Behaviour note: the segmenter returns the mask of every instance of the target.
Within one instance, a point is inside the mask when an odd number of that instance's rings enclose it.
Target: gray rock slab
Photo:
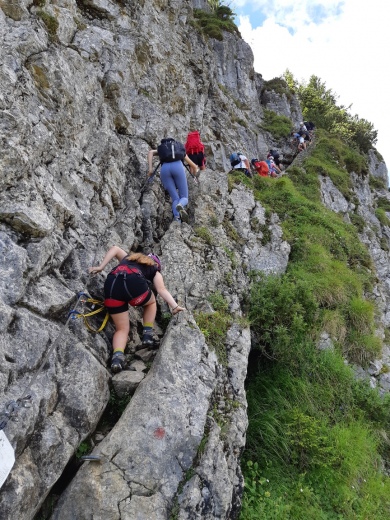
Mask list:
[[[141,381],[144,379],[145,375],[140,371],[136,371],[124,370],[118,374],[114,375],[112,379],[112,384],[114,389],[116,393],[119,397],[123,397],[127,395],[132,395],[135,391]]]
[[[165,519],[173,503],[173,499],[185,472],[191,467],[204,432],[210,397],[215,385],[216,358],[208,349],[203,337],[190,315],[183,314],[176,323],[171,323],[152,367],[146,378],[142,381],[120,420],[105,440],[100,443],[98,453],[103,459],[102,463],[84,465],[56,507],[51,519],[72,518],[117,519],[121,518],[156,519]]]

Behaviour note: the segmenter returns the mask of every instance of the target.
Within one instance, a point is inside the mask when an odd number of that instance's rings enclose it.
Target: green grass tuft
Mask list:
[[[196,235],[197,236],[203,240],[208,244],[211,245],[214,243],[213,236],[209,229],[205,226],[196,227],[194,231]]]
[[[223,366],[227,366],[226,335],[232,323],[232,318],[224,310],[220,311],[217,311],[213,313],[208,313],[198,312],[194,314],[195,319],[198,326],[202,333],[204,334],[206,342],[216,353],[219,363]]]
[[[37,11],[37,15],[41,18],[45,25],[47,29],[49,36],[52,41],[56,41],[57,39],[57,32],[59,25],[59,23],[57,19],[51,15],[42,10],[38,10],[40,11]]]
[[[264,117],[262,125],[261,125],[263,129],[271,133],[275,139],[288,137],[291,133],[293,126],[291,120],[285,116],[281,116],[274,112],[270,110],[264,110]]]

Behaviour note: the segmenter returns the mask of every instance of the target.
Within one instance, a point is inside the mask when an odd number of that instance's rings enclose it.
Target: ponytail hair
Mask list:
[[[150,257],[142,253],[131,253],[125,258],[129,261],[131,261],[136,262],[140,264],[153,266],[155,265],[155,261]]]

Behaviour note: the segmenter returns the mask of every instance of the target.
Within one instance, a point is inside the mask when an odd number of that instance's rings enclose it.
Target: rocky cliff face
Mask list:
[[[15,449],[16,463],[0,492],[0,518],[33,519],[83,439],[94,438],[96,462],[85,462],[61,497],[51,516],[60,519],[191,519],[238,518],[243,481],[239,464],[247,423],[244,385],[251,334],[242,314],[250,269],[282,273],[288,262],[290,247],[283,239],[277,214],[268,215],[244,185],[228,186],[228,155],[238,147],[249,156],[262,156],[272,146],[288,152],[287,142],[279,141],[260,128],[265,107],[298,121],[302,116],[297,102],[277,93],[262,94],[263,78],[254,72],[251,49],[239,38],[227,33],[222,42],[205,38],[192,26],[193,7],[204,7],[205,1],[149,0],[128,3],[97,0],[39,2],[1,0],[0,134],[2,142],[0,212],[0,410],[11,410],[6,404],[31,394],[31,408],[18,407],[17,422],[5,415],[5,432]],[[110,355],[111,325],[101,334],[90,334],[80,320],[68,321],[68,311],[74,307],[80,290],[101,296],[104,276],[89,278],[87,268],[101,259],[106,249],[115,243],[129,250],[153,250],[162,256],[165,285],[188,310],[171,320],[166,330],[156,329],[163,341],[155,359],[146,352],[144,361],[152,367],[144,378],[145,364],[112,378],[106,366]],[[206,145],[208,168],[197,185],[190,177],[190,224],[172,225],[170,204],[158,179],[146,186],[146,152],[168,134],[184,141],[189,129],[198,128]],[[231,316],[223,356],[214,350],[193,318],[197,311],[214,311],[208,297],[219,292],[228,303]],[[119,422],[103,440],[93,436],[114,385],[118,393],[131,389],[142,380]],[[372,245],[381,275],[378,290],[384,314],[388,317],[387,257],[365,233],[362,238]],[[348,214],[348,203],[324,180],[324,204]],[[366,218],[372,218],[370,187],[355,184]],[[129,353],[139,342],[140,312],[132,308]],[[372,156],[371,174],[387,178],[387,169]]]

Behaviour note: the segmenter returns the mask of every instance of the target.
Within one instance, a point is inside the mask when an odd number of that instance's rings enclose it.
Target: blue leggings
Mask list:
[[[172,200],[172,210],[175,218],[180,216],[178,211],[176,210],[176,206],[180,203],[184,208],[188,203],[188,187],[185,169],[183,163],[180,161],[176,161],[169,163],[164,163],[161,168],[160,178],[164,187],[168,192]]]

